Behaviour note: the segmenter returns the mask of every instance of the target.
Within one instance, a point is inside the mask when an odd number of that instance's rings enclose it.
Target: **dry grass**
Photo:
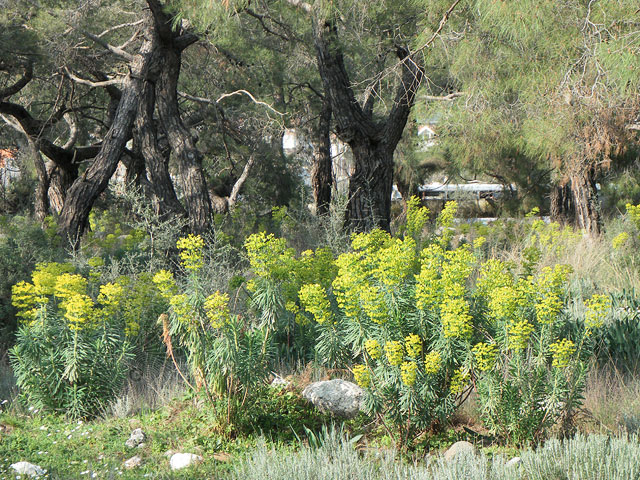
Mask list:
[[[593,368],[589,374],[585,392],[584,408],[587,414],[581,429],[589,432],[625,432],[634,433],[640,425],[640,377],[636,375],[624,374],[611,365],[606,367]]]

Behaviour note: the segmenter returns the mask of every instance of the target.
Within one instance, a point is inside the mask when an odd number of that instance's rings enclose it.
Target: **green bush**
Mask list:
[[[32,274],[32,283],[20,282],[13,287],[12,303],[18,309],[22,322],[18,332],[15,345],[10,351],[10,358],[21,397],[32,407],[65,413],[73,417],[86,417],[96,415],[119,391],[126,375],[131,354],[131,345],[127,337],[135,334],[136,325],[126,324],[118,309],[124,287],[115,283],[100,285],[97,299],[89,296],[87,279],[73,272],[71,264],[39,264]]]

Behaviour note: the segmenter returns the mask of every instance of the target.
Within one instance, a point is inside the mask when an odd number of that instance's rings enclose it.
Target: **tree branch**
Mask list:
[[[222,95],[215,101],[207,98],[194,96],[187,94],[183,92],[178,92],[179,95],[184,98],[195,102],[213,105],[217,105],[223,99],[232,96],[240,94],[244,94],[248,96],[255,104],[262,105],[277,114],[281,116],[285,115],[284,113],[280,112],[270,105],[265,102],[257,100],[251,93],[243,89],[228,93]]]
[[[29,59],[24,66],[24,74],[17,82],[10,86],[0,91],[0,99],[6,98],[19,92],[23,88],[32,80],[33,76],[33,62]]]
[[[420,98],[423,98],[428,101],[451,101],[455,99],[456,98],[466,95],[466,93],[464,92],[454,92],[444,96],[438,96],[426,95]]]
[[[80,33],[112,53],[130,62],[134,60],[135,56],[118,47],[113,46],[98,36],[87,31],[83,29],[79,29]]]
[[[231,192],[228,198],[228,205],[231,210],[236,203],[239,192],[246,180],[249,174],[250,170],[254,163],[254,155],[251,155],[245,166],[241,175],[238,179],[234,184]]]
[[[71,71],[65,66],[65,71],[68,77],[75,82],[80,84],[87,85],[93,88],[104,87],[112,85],[121,85],[124,81],[124,79],[112,79],[101,81],[96,82],[78,77],[71,73]]]

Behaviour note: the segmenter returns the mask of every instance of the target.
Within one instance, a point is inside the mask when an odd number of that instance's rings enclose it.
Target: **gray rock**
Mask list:
[[[273,380],[270,385],[272,387],[288,387],[291,383],[288,381],[276,374]]]
[[[46,471],[37,465],[25,461],[21,461],[10,465],[10,466],[17,474],[21,475],[25,475],[34,477],[38,476],[42,476],[46,474]]]
[[[182,469],[194,464],[201,462],[204,458],[202,456],[191,453],[176,453],[171,456],[170,461],[170,466],[172,470],[177,470]]]
[[[303,397],[309,401],[320,410],[329,412],[336,416],[350,418],[356,416],[361,407],[364,395],[364,390],[355,384],[341,379],[333,379],[335,380],[316,382],[311,384],[306,387],[302,393]]]
[[[141,428],[137,428],[132,431],[130,437],[125,443],[126,446],[130,448],[134,448],[143,443],[146,437],[144,433]]]
[[[125,469],[131,469],[139,467],[142,463],[142,459],[140,456],[136,455],[136,456],[130,458],[125,461],[124,464]]]
[[[444,459],[448,461],[452,460],[456,457],[461,454],[471,454],[475,453],[475,447],[470,442],[464,441],[458,441],[451,446],[444,454]]]
[[[514,457],[505,464],[506,467],[513,467],[518,465],[522,462],[520,457]]]

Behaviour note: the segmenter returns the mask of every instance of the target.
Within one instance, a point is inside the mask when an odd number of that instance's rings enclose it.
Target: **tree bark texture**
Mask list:
[[[72,248],[76,248],[85,229],[90,211],[95,201],[108,185],[109,180],[115,171],[131,131],[138,107],[139,99],[149,72],[153,51],[157,47],[149,30],[154,28],[148,17],[146,36],[138,54],[130,64],[130,72],[123,85],[121,98],[112,123],[105,137],[100,150],[89,168],[73,184],[68,190],[66,200],[60,216],[60,223],[61,235],[69,241]]]
[[[319,216],[328,214],[331,201],[333,182],[332,168],[331,147],[330,138],[331,106],[329,101],[326,97],[324,98],[317,126],[311,133],[311,142],[313,150],[313,162],[311,174],[311,183],[313,192],[315,207],[315,213]]]
[[[377,123],[373,117],[373,109],[369,107],[365,109],[356,100],[344,62],[344,57],[337,40],[337,30],[331,21],[316,21],[312,23],[319,72],[323,82],[325,92],[330,102],[338,136],[351,147],[354,157],[354,170],[349,183],[349,197],[345,219],[346,227],[353,231],[367,231],[377,227],[390,231],[391,218],[391,194],[393,182],[394,152],[404,129],[424,71],[406,49],[397,47],[397,55],[402,63],[401,80],[396,92],[393,107],[385,120]]]
[[[193,232],[203,232],[209,229],[213,216],[213,211],[204,173],[202,167],[202,156],[196,145],[196,140],[181,119],[178,100],[178,82],[181,66],[181,51],[194,41],[194,37],[188,34],[181,35],[171,28],[171,18],[162,11],[153,7],[159,2],[149,2],[155,15],[161,44],[162,66],[161,72],[156,85],[156,99],[159,117],[172,151],[178,161],[183,198],[186,205],[190,226]]]
[[[552,220],[559,223],[572,223],[575,217],[575,213],[571,189],[568,182],[558,185],[553,185],[550,196],[550,215]]]
[[[597,235],[601,233],[602,227],[601,210],[596,185],[594,168],[585,168],[584,170],[570,175],[570,186],[572,194],[575,211],[575,223],[577,227],[582,229],[591,235]]]

